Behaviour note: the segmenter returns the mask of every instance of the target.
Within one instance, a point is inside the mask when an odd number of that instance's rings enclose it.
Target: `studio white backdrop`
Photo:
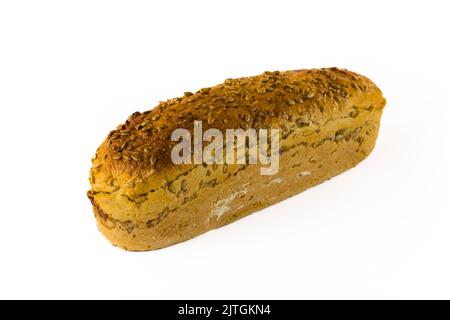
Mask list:
[[[63,1],[10,1],[0,0],[0,174],[0,298],[122,298],[177,299],[231,298],[235,299],[396,298],[450,298],[449,120],[450,64],[448,1]],[[90,203],[86,196],[91,157],[108,132],[133,112],[149,110],[160,101],[221,82],[227,78],[255,75],[267,70],[283,70],[333,66],[345,68],[368,76],[382,89],[387,101],[377,145],[370,157],[353,169],[319,186],[232,224],[171,248],[145,253],[130,253],[111,246],[97,230]]]

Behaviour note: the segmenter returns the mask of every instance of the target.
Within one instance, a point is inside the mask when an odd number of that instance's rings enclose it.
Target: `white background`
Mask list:
[[[448,1],[271,1],[1,1],[0,6],[0,171],[0,298],[275,298],[450,298],[449,118],[450,64]],[[355,168],[321,185],[233,224],[179,245],[153,252],[130,253],[111,246],[97,230],[91,206],[86,196],[91,157],[108,132],[134,111],[150,109],[159,101],[222,82],[225,78],[255,75],[267,70],[282,70],[332,66],[344,67],[368,76],[382,89],[387,101],[377,146],[368,159]]]

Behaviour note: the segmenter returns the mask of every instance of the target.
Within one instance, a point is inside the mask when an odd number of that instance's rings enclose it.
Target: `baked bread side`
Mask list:
[[[88,194],[93,206],[99,229],[113,244],[128,250],[142,251],[162,248],[192,238],[209,230],[220,227],[318,184],[354,166],[365,158],[374,147],[385,102],[380,90],[367,78],[346,70],[331,68],[278,72],[267,72],[258,76],[227,80],[222,84],[160,103],[156,108],[142,113],[135,113],[123,124],[109,134],[96,153],[90,175],[91,189]],[[171,151],[177,142],[171,140],[171,133],[179,127],[194,132],[194,121],[202,121],[203,129],[215,128],[223,132],[227,129],[276,128],[280,130],[280,145],[279,170],[277,174],[265,176],[260,174],[261,164],[189,164],[175,165],[171,159]]]

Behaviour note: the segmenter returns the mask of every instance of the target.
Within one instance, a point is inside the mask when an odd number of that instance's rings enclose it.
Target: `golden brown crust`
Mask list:
[[[160,248],[186,239],[229,222],[305,189],[347,169],[363,159],[373,147],[378,129],[378,125],[385,102],[380,90],[367,78],[346,70],[332,68],[279,72],[267,72],[259,76],[227,80],[222,84],[161,103],[152,110],[131,115],[126,123],[111,132],[97,151],[93,163],[90,179],[92,189],[89,193],[101,231],[115,244],[130,250],[142,250]],[[287,154],[291,151],[304,158],[310,154],[325,162],[338,154],[347,160],[341,165],[315,167],[310,169],[319,170],[321,175],[312,177],[309,183],[300,182],[284,183],[277,187],[278,198],[271,201],[250,204],[251,200],[241,208],[232,210],[216,221],[208,218],[206,212],[214,212],[214,206],[222,199],[210,200],[211,196],[226,190],[223,197],[228,193],[239,192],[239,181],[243,181],[243,172],[249,172],[250,176],[259,169],[236,165],[221,165],[214,167],[203,165],[174,165],[170,158],[171,149],[176,144],[169,138],[176,128],[185,128],[192,132],[194,120],[203,120],[203,129],[216,128],[222,131],[228,128],[281,128],[283,138],[281,144]],[[285,154],[280,165],[283,179],[299,170],[305,171],[308,166],[303,163],[290,171],[286,168],[295,164],[295,156],[290,161]],[[192,213],[186,213],[202,203],[206,205],[205,213],[199,206],[199,216],[205,215],[202,222],[194,221]],[[254,179],[254,183],[248,191],[257,192],[257,185],[270,182],[270,178],[262,176]],[[334,151],[334,156],[324,153]],[[231,199],[238,204],[240,199]],[[209,188],[215,191],[203,191]]]

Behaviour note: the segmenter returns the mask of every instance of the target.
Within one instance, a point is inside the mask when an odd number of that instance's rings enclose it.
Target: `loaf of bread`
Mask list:
[[[222,84],[193,93],[187,92],[181,97],[162,102],[150,111],[136,112],[109,134],[96,152],[90,174],[91,189],[87,194],[92,203],[99,229],[111,243],[126,250],[143,251],[161,248],[190,239],[208,231],[225,225],[312,187],[354,166],[367,157],[374,147],[385,102],[381,92],[368,78],[343,69],[328,68],[322,69],[266,72],[257,76],[227,80]],[[234,163],[190,163],[175,164],[171,157],[172,148],[178,143],[171,138],[175,129],[182,128],[194,132],[194,121],[202,121],[203,129],[215,128],[223,132],[227,129],[279,129],[279,169],[275,175],[263,175],[260,170],[263,164]]]

